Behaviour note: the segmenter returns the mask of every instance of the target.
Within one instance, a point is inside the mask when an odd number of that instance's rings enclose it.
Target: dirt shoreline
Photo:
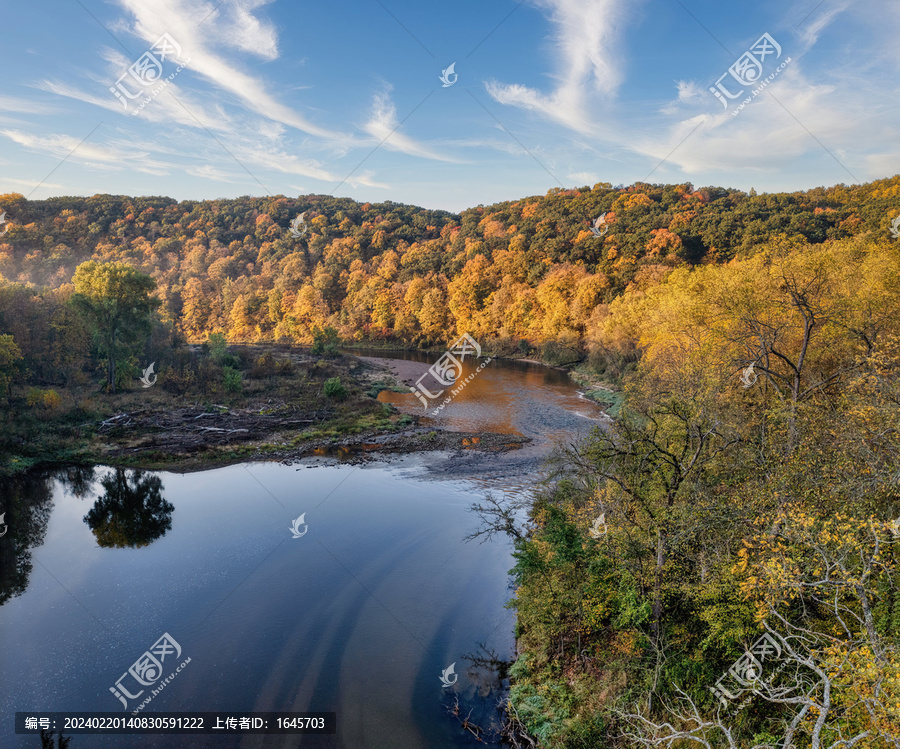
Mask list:
[[[449,451],[460,458],[466,453],[499,453],[515,450],[532,441],[525,437],[487,432],[458,432],[419,425],[419,416],[384,404],[383,408],[393,412],[391,428],[356,429],[350,434],[313,434],[327,429],[336,419],[336,406],[323,398],[314,411],[291,403],[289,399],[275,401],[259,397],[238,407],[222,405],[174,405],[141,408],[117,414],[100,422],[84,462],[126,466],[140,469],[191,472],[247,461],[294,461],[312,457],[328,457],[351,462],[373,462],[395,455],[432,451]],[[369,357],[343,356],[331,363],[362,392],[389,389],[407,393],[409,382],[413,382],[431,365],[401,360],[386,362]],[[307,363],[312,358],[295,353],[297,364]]]

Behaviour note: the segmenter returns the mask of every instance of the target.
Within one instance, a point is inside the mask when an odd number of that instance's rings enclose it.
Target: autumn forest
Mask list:
[[[243,364],[225,351],[225,344],[295,345],[322,357],[321,379],[340,380],[330,368],[339,344],[435,350],[468,332],[492,355],[568,367],[616,407],[608,427],[556,451],[549,480],[526,505],[489,499],[477,507],[487,535],[506,534],[513,543],[517,658],[510,671],[509,713],[518,747],[900,747],[900,527],[900,238],[891,230],[900,211],[900,176],[867,184],[768,194],[686,184],[595,185],[450,213],[394,203],[364,203],[323,195],[178,202],[167,198],[100,195],[31,201],[18,194],[0,195],[6,231],[0,238],[0,398],[9,433],[29,414],[65,411],[73,388],[129,389],[147,361],[161,362],[175,397],[209,398],[185,373],[192,366],[226,383],[292,366],[261,358]],[[186,344],[202,344],[208,360],[192,363],[182,352]],[[6,450],[28,456],[27,439],[7,437]],[[347,396],[340,382],[332,386],[334,404]],[[82,402],[72,424],[88,422]],[[303,231],[290,231],[303,213]]]

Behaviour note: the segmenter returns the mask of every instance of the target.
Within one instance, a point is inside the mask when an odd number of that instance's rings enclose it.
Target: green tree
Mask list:
[[[78,266],[73,279],[75,292],[71,302],[91,327],[101,353],[107,357],[107,382],[110,392],[115,392],[116,364],[135,352],[138,342],[151,331],[151,314],[161,303],[150,295],[156,288],[156,282],[150,277],[123,263],[100,263],[89,261]]]
[[[0,391],[9,396],[12,378],[19,364],[23,358],[20,349],[14,341],[12,335],[4,334],[0,336]]]
[[[327,327],[323,330],[315,326],[313,329],[313,345],[311,351],[312,355],[331,357],[339,355],[338,347],[339,339],[338,332],[332,327]]]
[[[243,376],[241,372],[235,368],[230,366],[225,366],[223,369],[223,384],[226,391],[235,393],[239,393],[242,391],[243,381]]]
[[[327,397],[337,400],[344,400],[347,396],[347,392],[339,377],[334,377],[325,381],[324,386],[324,392]]]
[[[208,338],[207,345],[210,357],[214,362],[221,364],[227,354],[227,342],[225,336],[221,333],[211,333]]]

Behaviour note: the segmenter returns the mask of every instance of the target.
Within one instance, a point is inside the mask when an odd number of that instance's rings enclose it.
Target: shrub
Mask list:
[[[162,383],[162,388],[171,393],[178,396],[182,396],[186,394],[187,390],[196,382],[197,378],[195,371],[191,367],[186,367],[180,371],[173,369],[167,370],[166,376]]]
[[[558,366],[574,364],[583,360],[578,341],[574,336],[564,334],[555,340],[552,339],[545,342],[541,348],[541,358],[543,362],[551,366]]]
[[[223,333],[214,333],[209,336],[206,345],[209,355],[214,361],[220,361],[227,351],[227,342]]]
[[[243,378],[241,372],[230,366],[225,366],[223,369],[223,383],[226,391],[236,393],[240,393],[242,389]]]
[[[517,340],[507,336],[500,336],[491,340],[489,347],[492,355],[502,357],[513,357],[517,352]]]
[[[55,390],[49,389],[43,393],[43,399],[42,397],[43,406],[48,409],[56,409],[61,403],[61,397]]]
[[[347,397],[347,393],[346,389],[341,382],[339,377],[334,377],[325,381],[324,386],[324,392],[327,397],[337,400],[343,400]]]
[[[277,360],[276,361],[276,373],[280,376],[290,376],[294,374],[296,370],[294,362],[288,358],[282,358]]]
[[[61,397],[54,389],[42,390],[40,388],[32,387],[27,391],[26,398],[26,402],[28,406],[33,407],[41,406],[47,409],[56,409],[61,403]]]
[[[313,355],[330,357],[337,356],[339,353],[337,346],[339,341],[338,332],[332,327],[326,327],[323,331],[314,326],[313,331],[313,345],[311,351]]]
[[[268,378],[273,376],[276,371],[276,362],[272,352],[266,352],[257,358],[251,370],[250,376],[254,378]]]
[[[613,383],[619,383],[626,374],[635,369],[640,358],[640,353],[637,348],[632,345],[619,347],[614,349],[596,345],[591,347],[588,362],[591,369]]]

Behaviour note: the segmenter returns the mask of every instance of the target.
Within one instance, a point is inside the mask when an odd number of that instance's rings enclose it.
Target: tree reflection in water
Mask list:
[[[43,543],[52,507],[52,489],[50,476],[43,474],[29,474],[0,479],[0,511],[4,516],[3,524],[7,529],[0,541],[0,606],[8,600],[25,592],[32,567],[31,550]]]
[[[52,471],[36,471],[22,475],[0,478],[0,512],[3,516],[0,531],[6,526],[6,531],[0,539],[0,605],[26,591],[32,567],[32,550],[43,543],[53,505],[53,478],[58,481],[62,489],[79,498],[89,495],[95,484],[95,471],[93,467],[74,466]],[[162,498],[163,485],[159,477],[125,469],[115,469],[99,481],[105,492],[95,503],[84,519],[94,534],[100,546],[125,547],[143,547],[163,536],[171,527],[171,515],[175,507]]]
[[[175,507],[162,497],[163,483],[158,476],[145,474],[141,471],[117,468],[100,480],[105,492],[95,503],[84,519],[101,547],[144,547],[163,536],[171,527],[171,515]]]

